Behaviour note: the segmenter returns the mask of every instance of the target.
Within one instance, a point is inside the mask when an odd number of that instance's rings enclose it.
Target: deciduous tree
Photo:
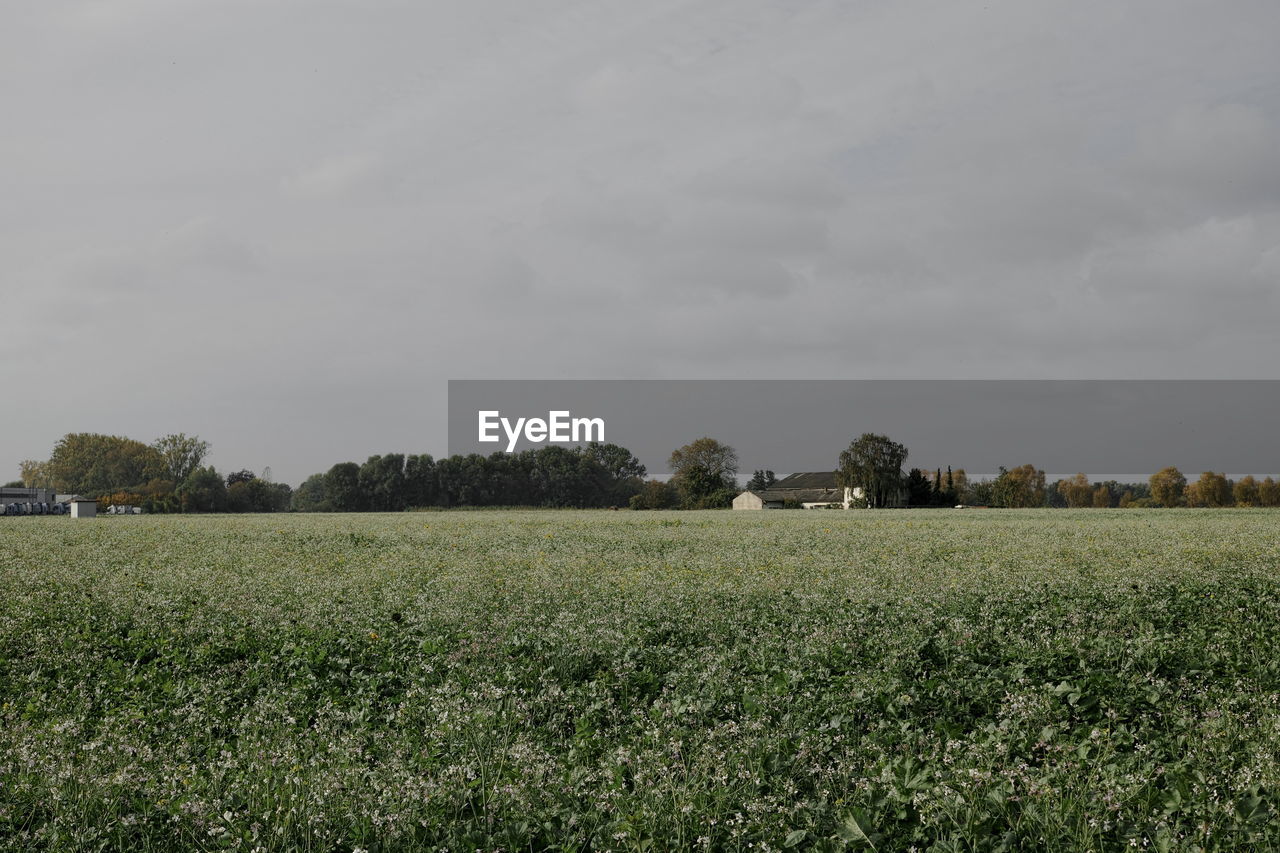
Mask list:
[[[1275,507],[1280,506],[1280,483],[1277,483],[1272,477],[1268,476],[1260,483],[1258,488],[1259,496],[1259,505],[1266,507]]]
[[[47,462],[32,460],[24,460],[20,464],[21,485],[26,488],[52,488],[52,480]]]
[[[887,506],[894,501],[903,486],[902,466],[908,455],[907,447],[882,435],[865,432],[840,454],[836,481],[841,487],[862,488],[869,507],[875,508]]]
[[[183,512],[218,512],[225,511],[227,507],[227,492],[223,477],[211,466],[194,470],[176,489]]]
[[[636,510],[647,510],[666,509],[674,507],[679,499],[674,488],[667,483],[657,480],[649,480],[643,484],[641,490],[629,500],[630,508]]]
[[[626,448],[610,443],[590,442],[582,451],[584,458],[600,469],[604,476],[602,495],[603,505],[622,506],[627,505],[631,496],[639,492],[647,472],[646,467]]]
[[[1085,473],[1078,473],[1071,478],[1058,481],[1057,486],[1057,491],[1065,500],[1068,507],[1075,508],[1091,506],[1093,499],[1093,490]]]
[[[391,453],[392,454],[370,456],[360,468],[358,476],[358,484],[369,509],[373,511],[403,511],[408,505],[405,472],[405,458],[403,454]]]
[[[674,451],[668,461],[672,474],[672,482],[680,494],[682,505],[691,508],[725,505],[731,502],[738,462],[736,451],[731,447],[709,437],[702,437]]]
[[[1233,496],[1236,504],[1242,506],[1260,506],[1259,487],[1257,481],[1252,475],[1247,475],[1235,483],[1233,487]]]
[[[186,436],[183,432],[162,437],[153,442],[151,446],[160,456],[167,472],[167,478],[176,483],[183,483],[191,473],[201,466],[210,449],[209,443],[201,440],[196,436]]]
[[[359,485],[360,466],[353,462],[336,463],[325,475],[325,493],[330,506],[336,511],[360,511],[367,508],[367,503]]]
[[[82,494],[91,497],[122,491],[132,491],[151,480],[165,475],[167,469],[161,456],[155,449],[138,441],[123,437],[89,433],[72,433],[65,436],[56,444],[47,465],[47,474],[51,486],[61,492]]]
[[[1183,505],[1185,501],[1186,478],[1176,467],[1169,466],[1148,478],[1152,498],[1161,505],[1165,507],[1174,507]]]
[[[993,501],[997,506],[1008,507],[1039,507],[1045,505],[1046,495],[1046,483],[1045,472],[1030,464],[1026,464],[1010,470],[1001,467],[999,475],[994,482],[992,487]]]
[[[298,512],[321,512],[330,510],[325,491],[325,474],[314,474],[309,477],[293,492],[291,500],[291,508]]]
[[[405,460],[405,485],[407,502],[410,507],[426,507],[435,505],[437,498],[436,464],[433,458],[430,454],[408,455]]]
[[[1230,483],[1224,474],[1207,471],[1202,473],[1196,484],[1195,495],[1195,505],[1210,507],[1223,507],[1232,505],[1232,492]]]

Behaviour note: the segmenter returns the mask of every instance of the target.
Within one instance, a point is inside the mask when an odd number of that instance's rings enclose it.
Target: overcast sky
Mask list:
[[[66,431],[113,432],[148,441],[171,431],[195,433],[212,442],[220,470],[265,467],[290,484],[339,461],[392,451],[444,453],[447,378],[1095,378],[1277,378],[1280,350],[1280,5],[1272,0],[1066,2],[782,0],[344,0],[58,0],[7,4],[0,16],[0,282],[0,479],[16,478],[19,459],[44,457]]]

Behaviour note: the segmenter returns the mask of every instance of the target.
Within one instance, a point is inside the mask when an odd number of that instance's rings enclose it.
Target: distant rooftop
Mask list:
[[[839,489],[836,479],[838,472],[830,471],[828,472],[806,472],[794,473],[774,483],[769,490],[806,489]]]

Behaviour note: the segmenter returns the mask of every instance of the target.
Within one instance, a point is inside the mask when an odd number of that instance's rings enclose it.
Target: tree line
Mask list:
[[[1280,507],[1280,483],[1268,476],[1259,481],[1250,474],[1234,482],[1221,473],[1204,472],[1192,483],[1175,467],[1167,467],[1152,475],[1146,483],[1091,482],[1084,472],[1049,484],[1044,471],[1029,463],[1009,469],[1002,466],[995,478],[972,482],[964,469],[936,468],[932,472],[914,467],[904,475],[902,470],[908,454],[907,448],[883,435],[864,433],[840,454],[837,480],[840,485],[863,488],[869,508],[892,505],[900,495],[910,507],[970,505],[1002,507],[1138,508],[1147,507]],[[772,471],[757,470],[748,484],[748,489],[768,489],[776,482]]]
[[[308,478],[296,490],[245,468],[224,475],[205,463],[210,443],[181,433],[164,436],[149,444],[119,436],[72,432],[57,442],[48,460],[21,462],[21,479],[7,485],[43,488],[95,498],[105,505],[134,505],[151,512],[399,511],[416,508],[496,507],[695,509],[727,508],[739,491],[737,451],[714,438],[702,437],[673,451],[668,460],[670,480],[646,479],[646,468],[626,447],[596,442],[580,447],[549,446],[514,454],[433,456],[396,453],[371,456],[363,463],[341,462]],[[1164,468],[1144,483],[1093,482],[1083,473],[1048,483],[1044,471],[1031,464],[999,469],[997,477],[973,482],[963,468],[912,469],[903,473],[908,448],[882,435],[863,433],[838,458],[837,483],[863,489],[868,507],[906,504],[914,507],[968,505],[1003,507],[1280,507],[1280,485],[1272,477],[1231,480],[1221,473],[1205,472],[1191,482],[1175,467]],[[756,491],[773,487],[777,479],[771,470],[755,470],[745,487]]]
[[[646,469],[629,450],[613,444],[593,442],[585,446],[569,448],[556,445],[515,453],[453,455],[436,460],[430,454],[410,455],[395,453],[371,456],[362,464],[342,462],[307,478],[294,493],[293,510],[318,512],[401,511],[412,508],[499,507],[593,508],[627,506],[632,496],[642,491]]]
[[[1091,481],[1085,473],[1077,473],[1071,477],[1048,482],[1044,471],[1029,463],[1010,469],[1001,467],[996,478],[971,483],[963,470],[934,471],[932,485],[927,473],[913,468],[906,478],[910,506],[948,506],[958,504],[1001,507],[1121,508],[1176,507],[1280,507],[1280,483],[1269,476],[1259,480],[1251,475],[1232,481],[1224,473],[1204,472],[1192,483],[1175,467],[1168,467],[1151,476],[1146,483],[1124,483],[1113,480]]]
[[[212,446],[206,441],[180,433],[164,436],[149,444],[125,437],[92,433],[69,433],[56,443],[48,460],[27,460],[20,463],[21,479],[8,485],[44,489],[96,499],[103,506],[138,506],[150,513],[197,512],[276,512],[290,509],[293,493],[288,485],[272,482],[268,468],[261,477],[246,468],[223,476],[214,467],[202,465]]]

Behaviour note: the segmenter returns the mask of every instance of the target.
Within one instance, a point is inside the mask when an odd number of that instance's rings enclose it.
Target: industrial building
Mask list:
[[[15,503],[55,503],[59,500],[53,489],[46,489],[15,487],[0,488],[0,503],[4,504]]]
[[[85,498],[78,495],[58,495],[52,489],[17,487],[0,487],[0,516],[59,515],[69,514],[73,517],[92,517],[96,515],[96,500]]]

